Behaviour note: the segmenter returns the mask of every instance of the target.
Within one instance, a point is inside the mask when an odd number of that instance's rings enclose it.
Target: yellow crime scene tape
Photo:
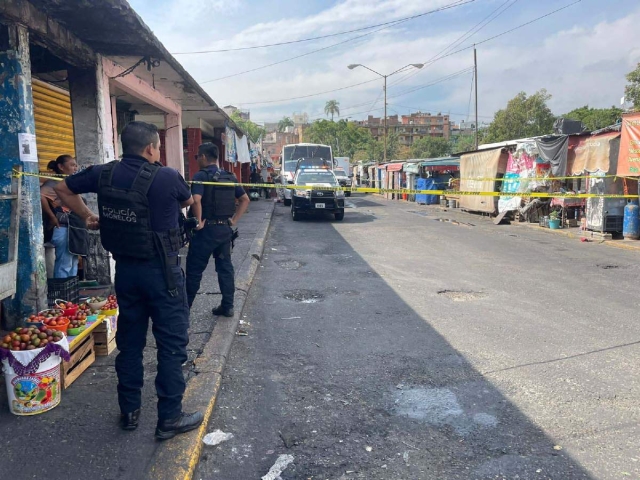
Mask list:
[[[238,186],[250,188],[263,188],[297,190],[348,191],[352,193],[397,194],[416,195],[420,194],[427,195],[465,196],[508,197],[544,198],[605,198],[638,199],[638,195],[624,194],[567,193],[563,192],[513,192],[483,191],[431,190],[396,189],[361,187],[334,187],[306,185],[290,185],[267,183],[247,183],[186,181],[187,183],[217,186]],[[13,170],[14,176],[27,176],[51,179],[58,181],[62,181],[66,175],[32,173]],[[584,177],[588,178],[605,178],[603,177]]]

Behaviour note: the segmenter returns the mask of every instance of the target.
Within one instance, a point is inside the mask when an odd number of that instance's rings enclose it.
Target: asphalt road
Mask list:
[[[246,336],[236,338],[209,431],[219,429],[234,436],[217,446],[205,446],[195,479],[224,480],[278,479],[313,479],[615,479],[640,478],[639,381],[640,326],[637,290],[640,254],[568,238],[522,226],[494,225],[486,218],[405,203],[391,202],[372,197],[353,197],[343,223],[321,218],[292,223],[288,209],[278,205],[263,259],[244,312]]]

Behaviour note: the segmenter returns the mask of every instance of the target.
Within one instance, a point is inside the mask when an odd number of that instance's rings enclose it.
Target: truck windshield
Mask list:
[[[347,176],[345,171],[344,170],[344,169],[339,168],[335,168],[334,171],[335,176],[340,177],[345,177]]]
[[[330,147],[318,145],[293,145],[284,147],[283,154],[284,172],[291,172],[295,171],[298,159],[302,158],[309,159],[314,158],[318,159],[322,158],[328,161],[332,161],[331,151]]]
[[[301,173],[298,177],[296,184],[301,185],[313,184],[320,183],[333,185],[337,185],[335,177],[332,173],[328,172],[315,172],[311,173]]]

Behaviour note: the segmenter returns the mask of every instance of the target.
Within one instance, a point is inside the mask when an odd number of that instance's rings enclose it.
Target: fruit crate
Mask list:
[[[89,368],[95,361],[96,356],[94,339],[93,335],[87,335],[83,340],[70,351],[71,360],[67,362],[63,362],[61,374],[62,376],[62,384],[65,389],[69,387],[73,382],[79,378],[81,374]]]
[[[95,332],[93,336],[95,345],[95,352],[96,356],[108,356],[116,349],[115,332],[112,338],[109,338],[107,334],[99,332]]]
[[[70,277],[68,278],[51,278],[47,280],[48,293],[47,298],[49,306],[53,308],[56,298],[70,302],[77,303],[79,299],[78,277]]]
[[[116,346],[115,337],[117,329],[117,316],[106,316],[100,325],[95,328],[93,332],[96,354],[98,356],[108,356],[115,350]]]

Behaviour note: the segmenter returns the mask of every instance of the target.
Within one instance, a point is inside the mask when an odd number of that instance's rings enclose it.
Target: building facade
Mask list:
[[[430,113],[417,112],[407,115],[393,115],[387,117],[387,127],[389,135],[396,134],[400,145],[410,146],[417,140],[427,137],[439,137],[449,140],[451,133],[451,124],[449,115],[440,113],[433,115]],[[384,133],[384,119],[376,117],[370,115],[366,121],[356,122],[361,126],[369,129],[373,137],[377,140],[382,140]]]
[[[153,122],[160,130],[163,163],[189,176],[197,144],[205,139],[216,142],[224,153],[225,131],[230,127],[242,135],[240,130],[162,45],[129,5],[121,1],[84,2],[80,0],[13,0],[0,6],[0,189],[4,194],[10,191],[14,165],[30,175],[21,177],[21,194],[16,285],[14,298],[3,301],[4,317],[20,318],[46,308],[47,277],[38,173],[46,171],[47,163],[62,154],[74,155],[81,169],[111,161],[121,156],[120,135],[126,124],[134,120]],[[90,254],[83,263],[86,276],[105,284],[112,280],[113,263],[109,254],[103,250],[97,232],[91,232],[89,244]],[[13,228],[8,202],[0,202],[0,230],[9,231]],[[0,238],[0,264],[11,242],[6,236]],[[98,211],[95,195],[87,195],[87,203],[92,210]]]

